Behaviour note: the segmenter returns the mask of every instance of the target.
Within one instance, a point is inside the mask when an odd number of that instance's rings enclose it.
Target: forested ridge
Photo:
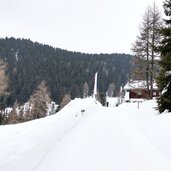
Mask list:
[[[7,94],[1,100],[5,106],[10,106],[16,101],[22,104],[28,101],[29,97],[31,96],[38,85],[43,80],[45,81],[51,95],[52,100],[59,103],[65,94],[70,94],[72,98],[79,97],[83,97],[83,86],[86,81],[89,88],[89,95],[91,95],[93,90],[94,76],[95,73],[98,72],[98,91],[105,93],[111,83],[114,83],[114,95],[117,95],[119,89],[121,85],[124,85],[129,78],[132,65],[132,56],[128,54],[88,54],[77,52],[73,52],[52,47],[28,40],[24,39],[6,38],[5,39],[1,38],[0,41],[0,59],[6,63],[6,74],[8,77],[8,83]]]

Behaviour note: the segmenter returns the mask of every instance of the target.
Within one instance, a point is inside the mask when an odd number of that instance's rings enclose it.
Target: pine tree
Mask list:
[[[98,92],[96,96],[97,101],[99,101],[102,105],[103,106],[107,105],[106,104],[106,95],[105,94],[100,92],[101,93]]]
[[[160,89],[162,93],[158,100],[158,104],[159,112],[161,113],[167,110],[170,112],[171,112],[171,2],[170,0],[166,0],[163,5],[165,14],[167,17],[167,19],[165,19],[165,26],[161,29],[161,33],[163,38],[159,47],[159,51],[161,55],[161,59],[159,63],[161,68],[160,74],[158,80],[158,84]]]

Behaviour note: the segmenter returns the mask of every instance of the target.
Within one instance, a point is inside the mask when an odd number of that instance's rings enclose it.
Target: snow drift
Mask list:
[[[72,101],[57,114],[41,119],[15,125],[0,126],[0,134],[1,138],[0,145],[0,167],[2,171],[57,171],[55,170],[64,171],[115,171],[170,171],[171,169],[171,136],[170,132],[171,128],[171,114],[167,113],[160,116],[156,110],[155,111],[156,103],[154,100],[141,103],[139,109],[137,109],[137,103],[125,103],[117,107],[103,107],[92,99],[88,98],[89,99],[76,99]]]

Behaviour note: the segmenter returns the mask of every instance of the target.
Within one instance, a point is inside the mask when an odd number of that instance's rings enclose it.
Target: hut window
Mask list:
[[[139,96],[143,94],[142,93],[141,91],[138,91],[138,94]]]

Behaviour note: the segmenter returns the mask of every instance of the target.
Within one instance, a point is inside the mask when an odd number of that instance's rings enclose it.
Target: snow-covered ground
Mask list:
[[[89,99],[76,99],[72,101],[57,114],[41,119],[15,125],[0,126],[0,170],[3,171],[171,171],[171,113],[166,113],[161,115],[155,110],[156,104],[154,100],[141,102],[138,110],[137,103],[124,103],[117,107],[103,107],[92,99],[88,98]]]

